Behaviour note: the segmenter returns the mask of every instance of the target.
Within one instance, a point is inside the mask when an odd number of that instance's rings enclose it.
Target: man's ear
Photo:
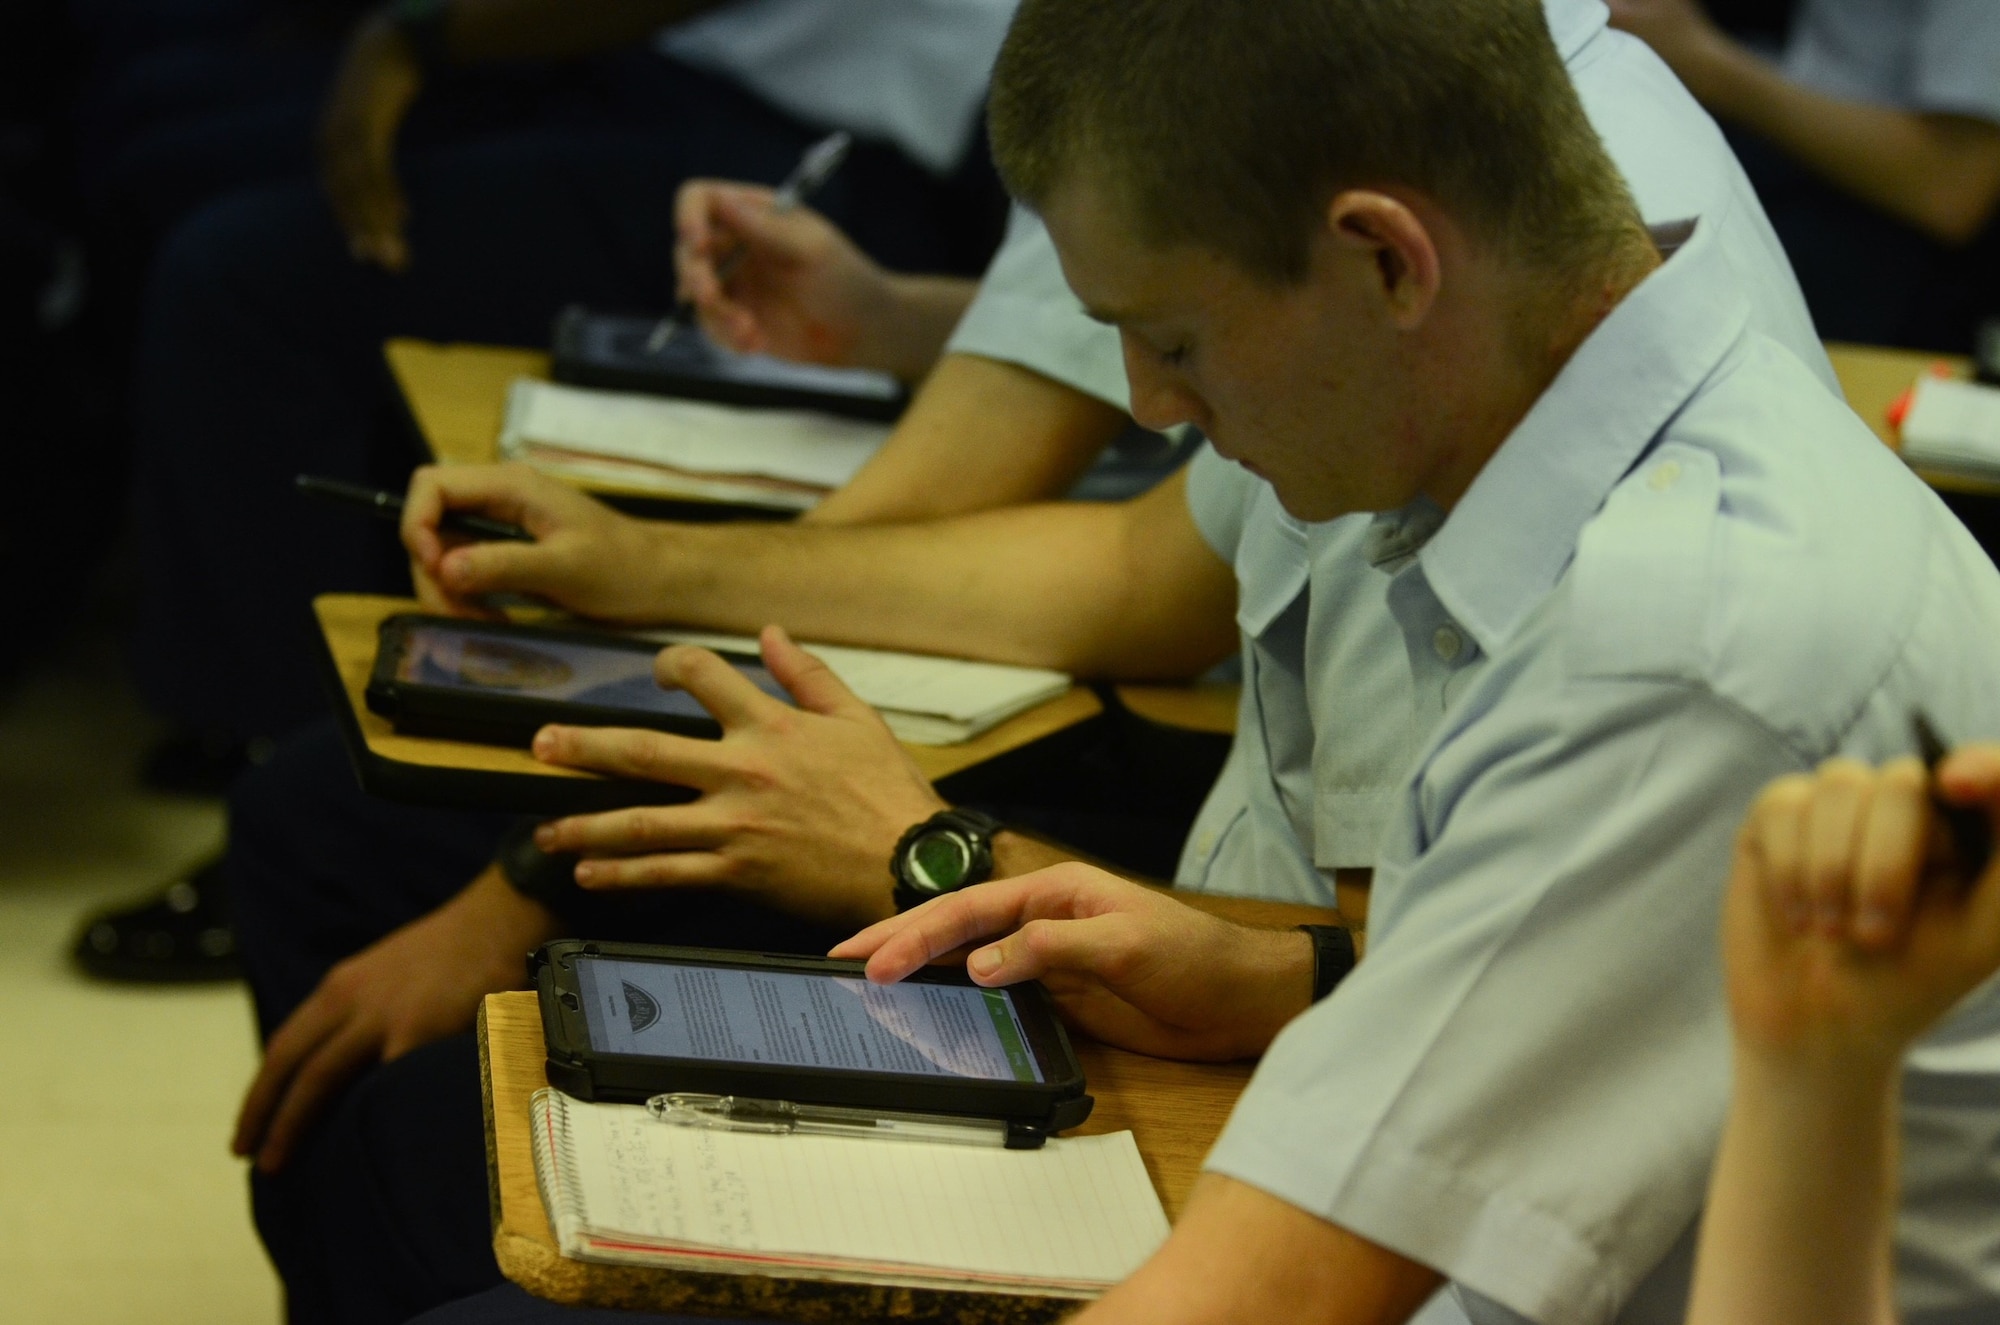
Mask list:
[[[1340,192],[1328,206],[1327,223],[1329,233],[1338,244],[1352,250],[1362,250],[1371,260],[1387,316],[1399,329],[1410,330],[1422,323],[1438,296],[1441,284],[1441,265],[1436,245],[1421,219],[1406,204],[1387,194],[1364,190]]]

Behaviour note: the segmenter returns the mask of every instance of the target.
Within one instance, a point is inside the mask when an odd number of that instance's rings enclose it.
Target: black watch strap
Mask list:
[[[1340,926],[1303,925],[1298,928],[1307,934],[1313,943],[1314,965],[1312,1000],[1315,1004],[1325,998],[1356,965],[1357,955],[1351,931]]]
[[[544,852],[534,843],[534,833],[542,821],[534,819],[524,819],[508,830],[497,848],[496,861],[508,883],[517,893],[541,904],[559,916],[568,913],[585,894],[575,881],[574,873],[579,857],[569,853],[552,854]]]

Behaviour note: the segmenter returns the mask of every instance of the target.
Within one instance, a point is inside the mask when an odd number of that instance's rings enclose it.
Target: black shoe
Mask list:
[[[224,909],[219,858],[170,886],[163,893],[126,907],[107,911],[87,920],[73,950],[76,961],[86,973],[101,979],[123,982],[157,983],[234,980],[241,977],[234,933]]]
[[[237,775],[246,767],[267,762],[276,747],[268,737],[239,738],[224,730],[211,728],[197,729],[177,729],[161,739],[148,753],[141,771],[141,783],[151,790],[182,795],[213,797],[224,795]]]

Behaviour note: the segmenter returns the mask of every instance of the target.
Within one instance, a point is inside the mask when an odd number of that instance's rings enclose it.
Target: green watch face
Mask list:
[[[912,846],[909,857],[910,882],[920,890],[939,893],[953,890],[961,885],[970,869],[972,854],[969,844],[956,834],[945,829],[922,836]]]

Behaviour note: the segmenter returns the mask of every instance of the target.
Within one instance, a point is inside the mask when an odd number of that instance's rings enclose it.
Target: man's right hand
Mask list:
[[[656,561],[647,523],[620,514],[569,485],[547,477],[522,464],[424,466],[414,472],[400,528],[418,597],[427,611],[488,618],[496,614],[481,601],[486,594],[505,593],[536,595],[574,613],[604,621],[638,623],[652,619],[654,597],[647,588],[646,569]],[[475,513],[518,524],[532,534],[534,542],[463,542],[440,530],[439,523],[447,511]]]
[[[390,1061],[429,1043],[471,1027],[484,994],[525,986],[525,954],[555,935],[554,917],[541,905],[517,894],[494,865],[447,903],[332,968],[320,985],[269,1038],[263,1063],[242,1104],[231,1147],[235,1154],[254,1157],[259,1170],[273,1173],[285,1164],[303,1134],[348,1081],[375,1063]]]
[[[355,259],[400,273],[410,258],[405,228],[409,208],[395,171],[395,145],[401,124],[422,86],[421,67],[405,36],[388,19],[378,16],[363,21],[350,42],[321,115],[319,149],[322,182]]]
[[[872,926],[831,950],[834,958],[867,959],[870,980],[888,984],[995,935],[1004,936],[964,954],[973,981],[992,988],[1036,978],[1044,983],[1069,1021],[1105,1043],[1160,1057],[1220,1061],[1257,1056],[1288,1021],[1310,1005],[1314,955],[1309,937],[1296,930],[1265,930],[1236,925],[1185,906],[1166,893],[1079,863],[1068,863],[964,889]]]
[[[804,206],[782,214],[774,210],[772,190],[759,186],[700,179],[683,185],[677,199],[675,264],[681,295],[695,307],[707,336],[735,351],[765,353],[792,360],[839,366],[853,365],[873,329],[894,317],[892,279],[826,218]]]

